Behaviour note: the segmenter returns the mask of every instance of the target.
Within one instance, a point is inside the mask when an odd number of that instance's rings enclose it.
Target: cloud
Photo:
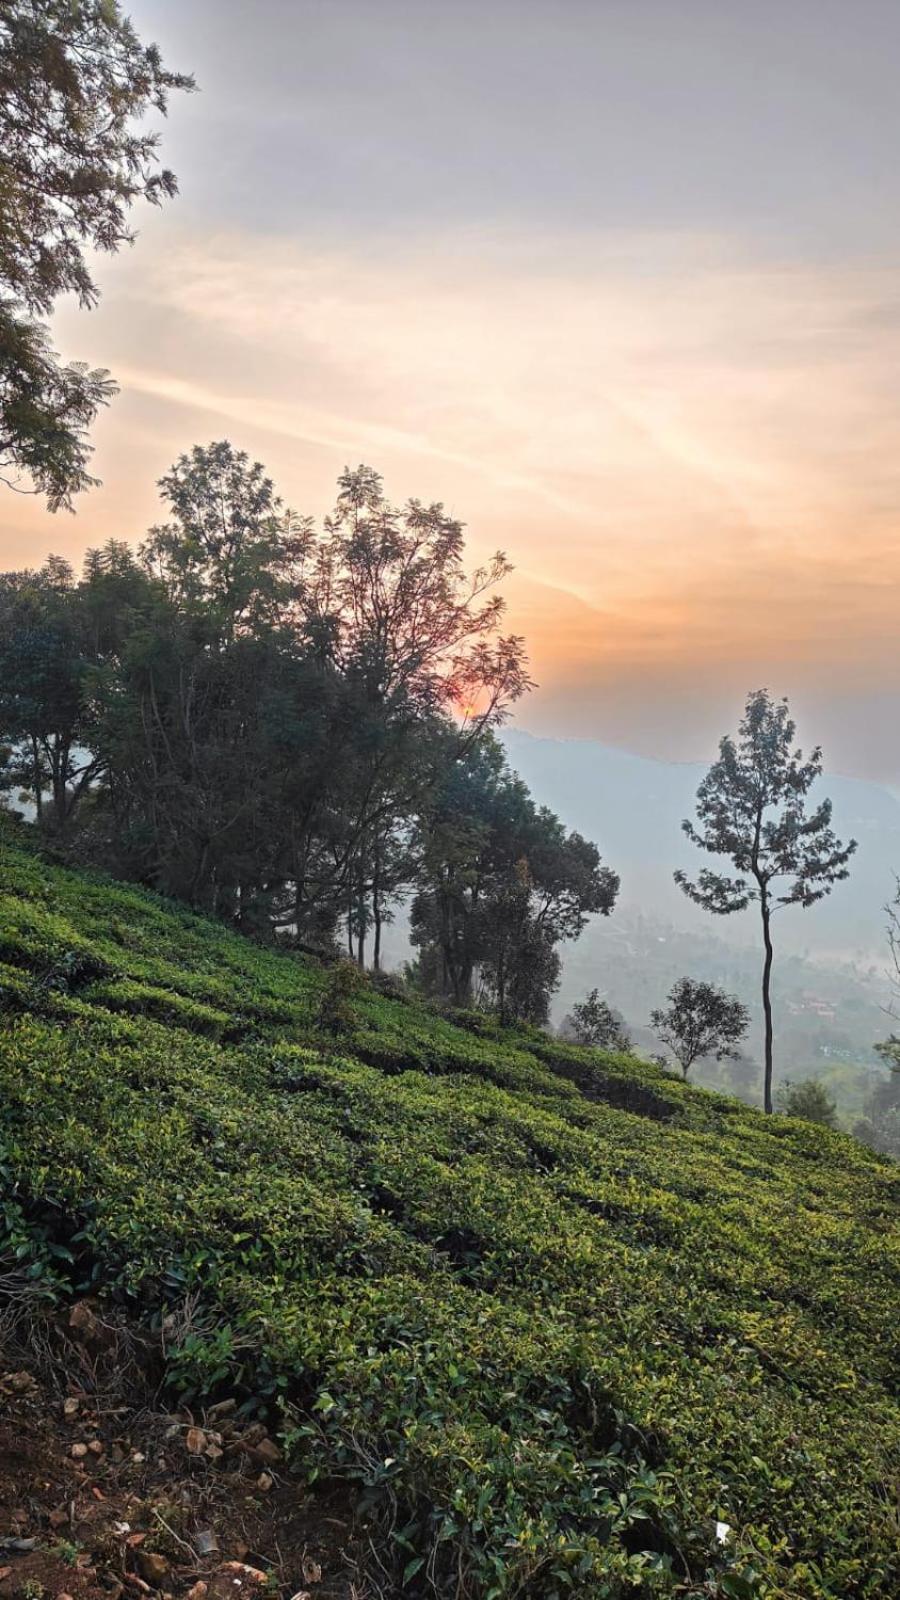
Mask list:
[[[501,545],[519,569],[510,591],[512,621],[530,637],[543,696],[584,731],[604,732],[603,694],[626,674],[656,704],[668,683],[710,674],[772,682],[826,679],[836,660],[859,685],[880,681],[895,632],[894,597],[900,572],[900,424],[895,401],[900,342],[892,262],[843,265],[758,259],[739,240],[702,235],[478,233],[437,234],[388,249],[229,233],[200,238],[168,224],[104,269],[105,295],[85,353],[85,319],[64,315],[57,330],[62,346],[110,364],[125,391],[98,435],[98,468],[106,483],[65,532],[73,550],[109,532],[139,534],[153,513],[151,484],[180,448],[224,432],[265,459],[286,500],[320,514],[344,462],[366,459],[383,471],[392,495],[442,499],[468,521],[475,556]],[[47,520],[6,501],[7,543],[31,546]]]

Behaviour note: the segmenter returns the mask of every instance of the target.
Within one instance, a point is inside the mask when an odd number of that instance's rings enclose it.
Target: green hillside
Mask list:
[[[144,893],[58,869],[12,843],[0,859],[0,1169],[4,1260],[26,1266],[49,1297],[91,1288],[158,1319],[165,1305],[196,1295],[191,1331],[169,1353],[170,1384],[193,1402],[244,1389],[282,1409],[284,1436],[301,1477],[363,1485],[380,1520],[381,1550],[411,1594],[553,1596],[894,1597],[898,1594],[900,1171],[846,1138],[804,1123],[763,1116],[629,1060],[567,1047],[538,1033],[500,1033],[474,1016],[457,1024],[366,986],[330,1034],[321,1027],[333,970],[265,949]]]

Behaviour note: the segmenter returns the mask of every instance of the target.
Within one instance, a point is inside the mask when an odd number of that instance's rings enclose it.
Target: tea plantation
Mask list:
[[[258,1395],[277,1412],[295,1470],[309,1483],[345,1480],[358,1487],[400,1592],[465,1597],[768,1597],[772,1600],[895,1600],[900,1591],[900,1170],[840,1135],[692,1089],[659,1069],[566,1046],[536,1032],[502,1033],[475,1015],[451,1020],[366,985],[328,1020],[333,969],[260,947],[145,893],[56,868],[13,841],[0,849],[0,1254],[52,1303],[90,1288],[158,1325],[168,1307],[191,1307],[167,1353],[169,1389],[197,1406],[222,1394]]]

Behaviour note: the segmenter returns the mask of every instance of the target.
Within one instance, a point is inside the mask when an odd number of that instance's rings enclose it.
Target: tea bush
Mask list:
[[[0,1253],[56,1298],[91,1288],[158,1322],[169,1306],[192,1305],[191,1325],[169,1354],[169,1385],[192,1402],[239,1390],[279,1409],[286,1444],[301,1475],[357,1483],[408,1594],[561,1600],[563,1596],[893,1600],[898,1592],[900,1170],[842,1136],[796,1119],[770,1118],[681,1082],[660,1068],[467,1019],[464,1027],[426,1007],[355,984],[335,1032],[327,1026],[329,969],[254,945],[143,892],[51,867],[20,847],[0,848]]]

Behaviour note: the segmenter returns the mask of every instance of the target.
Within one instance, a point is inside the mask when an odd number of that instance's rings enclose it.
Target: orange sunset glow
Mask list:
[[[50,549],[77,562],[86,548],[113,536],[137,541],[159,514],[154,481],[191,442],[226,436],[264,462],[285,500],[302,513],[326,510],[341,467],[363,460],[379,469],[393,498],[441,499],[465,523],[472,560],[500,546],[516,568],[507,588],[510,626],[526,635],[539,688],[518,711],[524,726],[603,738],[657,754],[702,754],[727,709],[751,682],[769,681],[817,714],[836,766],[891,778],[898,763],[862,725],[896,678],[893,593],[900,573],[900,426],[895,399],[900,340],[893,241],[858,230],[833,249],[814,193],[790,207],[781,179],[742,122],[741,88],[731,133],[749,164],[734,181],[770,187],[769,204],[735,217],[714,189],[701,139],[685,153],[683,217],[648,204],[639,226],[624,217],[619,183],[590,139],[578,158],[586,173],[597,161],[597,196],[576,218],[573,202],[548,219],[525,175],[490,219],[449,191],[443,216],[417,218],[403,193],[372,229],[294,200],[270,213],[239,181],[214,168],[204,93],[174,108],[168,133],[183,195],[161,214],[144,214],[136,250],[98,264],[103,301],[90,315],[64,305],[53,327],[60,348],[111,369],[122,391],[94,432],[100,488],[79,499],[76,516],[50,516],[40,502],[3,495],[0,531],[5,564],[38,563]],[[189,24],[174,5],[147,1],[138,9],[174,54],[197,54],[198,5]],[[797,82],[817,126],[837,140],[846,108],[819,96],[812,57]],[[621,17],[602,28],[599,7],[586,46],[638,73]],[[308,137],[264,40],[251,43],[292,138]],[[651,109],[649,131],[633,127],[634,182],[647,186],[664,156]],[[240,93],[237,58],[220,43],[207,65],[213,93]],[[789,30],[768,89],[775,110],[786,81],[802,42]],[[573,129],[559,128],[561,159],[579,123],[599,141],[604,119],[579,101],[576,80]],[[484,104],[483,151],[498,153],[510,129]],[[745,30],[736,9],[706,49],[738,47]],[[326,68],[336,41],[320,16],[310,48]],[[263,138],[269,113],[254,90],[245,108],[246,124]],[[540,44],[539,9],[517,47],[523,63]],[[413,178],[383,167],[383,200]],[[799,188],[804,165],[800,149],[784,156]],[[439,103],[430,137],[450,139]],[[862,165],[853,202],[866,208]],[[349,134],[333,130],[335,162]],[[403,121],[383,136],[402,143]],[[452,60],[439,84],[452,90]]]

